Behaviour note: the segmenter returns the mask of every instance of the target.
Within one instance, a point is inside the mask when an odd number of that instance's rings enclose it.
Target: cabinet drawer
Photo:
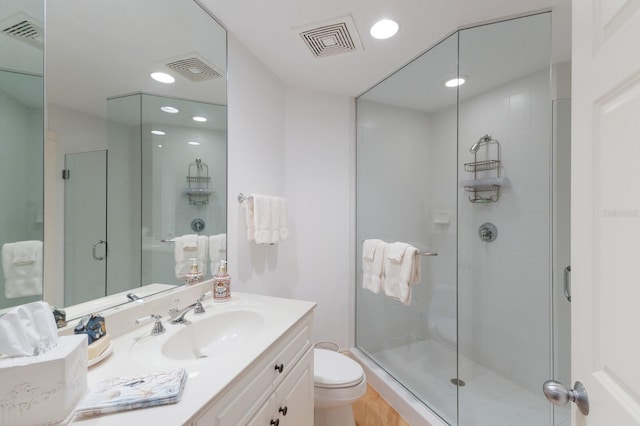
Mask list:
[[[277,353],[272,362],[273,366],[271,370],[273,379],[274,386],[277,386],[280,381],[287,375],[289,371],[302,356],[311,345],[311,332],[309,323],[305,322],[302,328],[298,328],[291,333],[289,342],[283,350]]]

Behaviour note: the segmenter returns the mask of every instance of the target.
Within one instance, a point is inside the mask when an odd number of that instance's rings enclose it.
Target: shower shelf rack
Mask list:
[[[195,162],[190,163],[188,167],[188,173],[186,178],[187,184],[185,192],[188,196],[190,206],[191,205],[207,205],[209,200],[209,196],[214,192],[209,189],[211,178],[208,171],[208,165],[202,162],[200,158],[196,158]]]
[[[500,194],[500,189],[506,180],[500,176],[501,168],[501,148],[500,143],[489,134],[487,134],[479,139],[470,150],[474,155],[474,162],[464,163],[464,168],[466,172],[474,173],[472,179],[468,180],[462,182],[465,191],[473,193],[468,198],[471,203],[490,203],[498,201]],[[484,160],[478,160],[478,153],[479,149],[482,145],[486,145],[486,149],[488,159]],[[491,144],[495,145],[495,150],[490,149]]]

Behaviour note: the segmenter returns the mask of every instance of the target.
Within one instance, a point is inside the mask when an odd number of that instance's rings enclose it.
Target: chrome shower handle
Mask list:
[[[107,242],[103,240],[98,240],[93,244],[92,249],[92,256],[94,259],[99,261],[104,260],[107,255]],[[105,254],[106,255],[97,257],[97,247],[100,243],[105,245]]]
[[[569,264],[564,270],[564,294],[566,298],[570,303],[571,301],[570,280],[570,278],[571,267]]]

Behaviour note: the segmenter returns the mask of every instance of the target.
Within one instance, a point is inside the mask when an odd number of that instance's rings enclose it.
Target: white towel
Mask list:
[[[198,241],[198,235],[196,234],[189,234],[182,236],[182,248],[185,250],[197,250],[198,246],[197,247]]]
[[[190,248],[185,248],[184,239],[191,239],[194,234],[190,234],[180,237],[176,237],[174,241],[175,273],[177,279],[184,279],[191,268],[192,263],[190,259],[194,258],[197,259],[198,269],[203,275],[206,274],[206,264],[208,244],[208,237],[196,235],[196,246],[194,249]]]
[[[219,269],[221,261],[226,259],[226,247],[227,241],[226,234],[219,234],[217,235],[213,235],[209,237],[209,249],[210,269],[212,275],[216,273]]]
[[[247,236],[249,241],[254,241],[258,244],[273,244],[284,240],[288,237],[287,216],[287,204],[286,199],[280,197],[276,197],[257,194],[253,194],[245,199],[243,203],[245,210],[245,215],[247,227]]]
[[[362,262],[363,268],[363,288],[367,289],[375,293],[379,293],[381,289],[382,285],[383,264],[385,256],[385,250],[388,244],[383,241],[378,239],[369,239],[364,241],[363,246]]]
[[[5,280],[5,298],[13,298],[38,295],[42,295],[42,279],[43,269],[42,254],[43,246],[41,241],[22,241],[13,243],[7,243],[2,246],[2,264]]]
[[[384,262],[384,288],[385,294],[407,305],[411,304],[411,284],[417,284],[420,280],[420,261],[417,254],[417,249],[409,244],[396,242],[388,244]]]

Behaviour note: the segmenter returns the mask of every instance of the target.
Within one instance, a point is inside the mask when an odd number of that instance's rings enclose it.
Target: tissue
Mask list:
[[[1,357],[33,356],[45,353],[55,347],[58,341],[57,328],[53,315],[48,304],[44,302],[33,302],[13,309],[0,318],[0,353]]]

